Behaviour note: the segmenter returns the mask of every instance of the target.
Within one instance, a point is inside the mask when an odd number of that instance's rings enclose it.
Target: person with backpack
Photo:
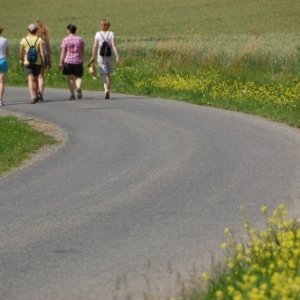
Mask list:
[[[24,72],[27,77],[30,96],[31,100],[30,99],[30,104],[34,104],[39,101],[37,97],[38,89],[38,78],[41,71],[41,67],[45,65],[44,40],[36,35],[38,30],[35,24],[31,24],[27,27],[28,31],[28,35],[21,40],[20,45],[20,49],[19,53],[20,57],[20,65],[24,68]]]
[[[2,106],[4,105],[3,100],[4,91],[5,87],[5,76],[8,70],[8,62],[7,58],[9,50],[8,49],[8,40],[5,38],[1,36],[4,27],[0,26],[0,106]]]
[[[104,88],[104,99],[110,99],[109,91],[110,93],[111,78],[110,76],[114,69],[114,57],[117,65],[119,63],[119,59],[118,52],[116,44],[116,40],[113,32],[109,31],[110,23],[108,20],[104,19],[101,22],[101,31],[96,32],[94,43],[92,50],[92,56],[89,63],[93,63],[96,55],[97,59],[99,68],[99,74],[101,75]]]
[[[82,92],[81,87],[82,83],[83,69],[84,57],[85,45],[84,40],[80,37],[76,35],[77,27],[73,24],[69,24],[67,27],[68,36],[64,38],[61,44],[60,67],[62,71],[63,75],[67,75],[68,80],[68,84],[71,95],[69,100],[75,100],[75,84],[76,86],[77,96],[78,100],[82,98]]]

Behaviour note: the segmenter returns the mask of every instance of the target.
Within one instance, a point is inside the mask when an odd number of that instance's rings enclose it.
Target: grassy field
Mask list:
[[[52,36],[54,40],[59,40],[65,35],[67,23],[75,23],[78,27],[78,34],[88,39],[93,39],[94,35],[98,28],[99,22],[104,17],[111,21],[113,29],[119,37],[146,37],[199,36],[242,35],[257,32],[263,34],[285,34],[298,33],[300,26],[299,16],[300,4],[298,0],[288,0],[284,1],[274,0],[192,0],[187,2],[176,0],[154,0],[150,1],[142,0],[129,0],[125,2],[120,0],[111,1],[107,0],[100,1],[90,0],[83,2],[79,0],[73,0],[72,4],[63,0],[43,0],[45,1],[32,0],[30,5],[24,5],[24,1],[18,0],[11,1],[7,0],[1,0],[1,23],[6,29],[5,33],[9,39],[20,39],[25,32],[27,25],[37,19],[43,20],[52,30]]]
[[[1,3],[1,25],[5,27],[3,35],[9,39],[11,54],[9,58],[10,69],[7,75],[7,84],[13,86],[27,86],[26,79],[19,65],[18,51],[20,39],[27,33],[26,26],[38,19],[43,21],[51,28],[51,45],[54,56],[53,68],[46,73],[46,87],[67,88],[66,81],[58,69],[58,62],[61,40],[66,36],[66,27],[70,22],[78,26],[78,34],[84,38],[86,43],[86,60],[89,59],[95,33],[99,28],[100,19],[105,18],[110,20],[117,39],[122,63],[114,70],[112,88],[114,92],[161,97],[249,113],[292,125],[300,128],[300,37],[299,33],[300,21],[298,14],[300,10],[300,1],[292,0],[192,0],[184,2],[178,0],[152,1],[136,0],[114,1],[75,0],[71,3],[61,0],[32,1],[30,5],[24,5],[24,1],[16,0],[12,1],[4,0]],[[266,217],[266,231],[261,232],[257,229],[249,228],[247,220],[244,225],[249,236],[249,243],[241,244],[234,240],[229,230],[224,230],[229,241],[222,246],[226,252],[226,265],[214,275],[203,273],[207,290],[197,281],[197,286],[184,288],[182,294],[177,299],[191,300],[210,299],[300,299],[299,226],[293,221],[285,220],[286,210],[281,206],[268,217],[265,208],[261,208]],[[94,80],[86,73],[84,77],[84,90],[102,90],[100,79]],[[0,126],[0,137],[5,127]]]

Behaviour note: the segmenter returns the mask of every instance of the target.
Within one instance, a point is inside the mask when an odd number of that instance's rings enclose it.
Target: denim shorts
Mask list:
[[[0,73],[6,73],[8,70],[8,63],[7,58],[0,58]]]

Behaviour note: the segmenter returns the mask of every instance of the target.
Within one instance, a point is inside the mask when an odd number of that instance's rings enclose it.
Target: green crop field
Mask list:
[[[109,19],[117,36],[123,38],[158,38],[183,37],[216,37],[224,35],[237,36],[250,34],[273,35],[284,35],[293,36],[298,34],[300,26],[299,12],[300,8],[300,2],[296,0],[281,1],[277,0],[190,0],[186,2],[177,0],[154,0],[150,1],[142,0],[128,0],[124,1],[118,0],[111,1],[105,0],[100,1],[92,0],[81,1],[77,0],[70,2],[62,0],[48,0],[42,1],[32,0],[29,6],[20,0],[1,0],[0,22],[5,28],[5,35],[12,41],[18,41],[26,32],[27,24],[39,19],[50,27],[53,41],[60,41],[66,34],[65,28],[70,22],[78,26],[78,34],[82,36],[87,40],[92,39],[99,26],[99,21],[103,18]]]
[[[42,1],[32,0],[29,5],[20,0],[1,0],[1,23],[6,29],[6,36],[11,39],[19,39],[26,31],[27,25],[37,19],[43,20],[52,30],[53,39],[61,39],[66,33],[65,28],[67,24],[72,23],[78,25],[79,33],[87,38],[92,38],[101,18],[107,18],[111,21],[113,30],[121,37],[163,37],[191,35],[195,36],[218,35],[227,34],[231,35],[248,34],[252,32],[257,32],[263,34],[289,34],[298,33],[300,26],[299,12],[300,8],[300,2],[296,0],[281,1],[277,0],[191,0],[187,1],[171,0],[154,0],[150,1],[142,0],[115,0],[111,1],[105,0],[100,1],[92,0],[81,1],[75,0],[71,2],[62,0],[46,0]]]

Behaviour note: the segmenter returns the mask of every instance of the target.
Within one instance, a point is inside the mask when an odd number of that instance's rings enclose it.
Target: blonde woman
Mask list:
[[[109,96],[111,80],[110,76],[113,71],[114,67],[114,57],[117,65],[119,62],[119,58],[116,43],[115,37],[113,32],[109,30],[110,26],[110,22],[104,18],[101,22],[101,30],[96,33],[93,47],[92,52],[92,56],[89,63],[93,63],[97,54],[97,58],[99,69],[99,74],[101,75],[105,93],[104,98],[109,100]],[[112,50],[111,56],[101,56],[99,52],[104,41],[108,42]]]
[[[8,69],[8,63],[7,59],[8,53],[8,43],[7,39],[1,36],[3,31],[3,27],[1,25],[0,28],[0,106],[2,106],[4,105],[3,101],[3,97],[5,86],[5,74],[7,73]]]
[[[50,37],[50,30],[42,21],[38,20],[34,23],[38,29],[37,36],[43,39],[44,43],[45,63],[41,68],[40,74],[38,78],[38,100],[42,101],[44,100],[43,96],[44,92],[45,81],[44,77],[46,68],[51,68],[51,58]]]

